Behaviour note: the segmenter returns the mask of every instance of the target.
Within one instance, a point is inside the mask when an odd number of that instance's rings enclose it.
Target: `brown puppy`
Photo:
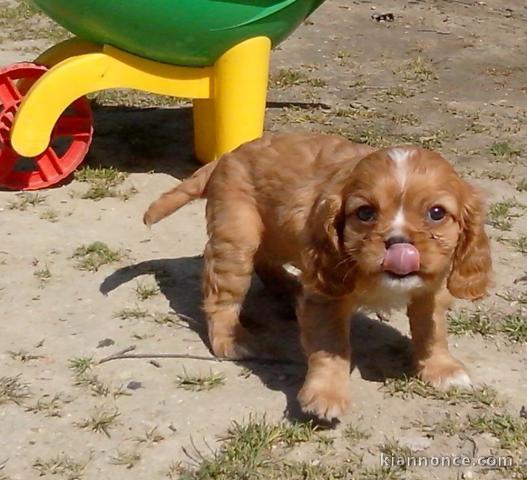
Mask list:
[[[419,377],[439,388],[471,385],[465,367],[448,352],[445,317],[452,296],[475,300],[485,295],[490,284],[491,264],[488,239],[484,231],[484,214],[482,201],[475,189],[461,179],[449,163],[436,153],[410,146],[377,150],[365,145],[354,144],[335,136],[298,134],[282,134],[263,138],[244,145],[203,168],[152,204],[143,218],[147,225],[153,224],[194,198],[207,197],[207,224],[210,239],[204,253],[205,265],[203,283],[204,307],[207,317],[210,343],[215,356],[241,358],[251,354],[251,344],[257,343],[239,323],[239,313],[254,270],[265,283],[299,293],[297,313],[301,332],[301,340],[308,362],[307,376],[298,397],[304,411],[328,419],[342,415],[349,406],[350,334],[350,315],[362,306],[380,310],[406,306],[411,328],[416,369]],[[301,271],[297,282],[283,267],[289,264]]]

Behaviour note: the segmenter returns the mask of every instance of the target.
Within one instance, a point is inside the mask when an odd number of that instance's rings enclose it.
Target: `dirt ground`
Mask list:
[[[97,361],[133,345],[136,353],[173,353],[208,356],[199,292],[200,256],[206,240],[203,202],[194,202],[148,232],[140,219],[149,202],[198,167],[192,158],[189,103],[132,92],[103,92],[94,98],[95,137],[83,171],[60,187],[33,194],[0,191],[1,246],[0,253],[0,479],[62,478],[67,479],[163,478],[210,479],[246,478],[329,479],[527,478],[527,404],[527,162],[527,74],[526,47],[527,9],[521,0],[353,1],[329,0],[273,54],[266,130],[272,131],[304,130],[333,132],[377,146],[413,142],[440,151],[467,178],[487,191],[496,283],[492,295],[478,305],[458,302],[451,315],[451,349],[468,365],[477,386],[473,392],[440,394],[414,380],[402,377],[408,365],[408,325],[402,313],[380,322],[373,313],[356,317],[353,322],[354,368],[352,375],[354,407],[333,429],[322,430],[294,422],[298,413],[295,399],[304,371],[300,365],[268,365],[168,358]],[[0,65],[32,59],[66,34],[44,17],[14,0],[0,0]],[[266,335],[276,338],[290,358],[301,359],[291,309],[268,295],[256,281],[247,303],[246,316]],[[463,457],[472,462],[461,467],[386,466],[380,456]],[[377,22],[372,14],[394,13],[394,22]],[[511,460],[507,468],[491,468],[500,457]],[[490,455],[491,466],[476,465]]]

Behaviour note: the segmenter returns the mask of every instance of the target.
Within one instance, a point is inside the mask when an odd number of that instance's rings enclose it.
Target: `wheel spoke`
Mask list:
[[[65,136],[76,137],[89,135],[91,124],[88,118],[76,115],[77,116],[65,116],[60,118],[57,123],[54,129],[53,136]]]
[[[15,103],[21,99],[22,95],[11,78],[7,76],[2,76],[4,77],[0,77],[0,99],[5,105],[9,103]]]
[[[12,172],[18,160],[18,156],[11,146],[7,144],[0,144],[0,182]]]
[[[53,148],[48,147],[46,151],[37,158],[36,161],[42,177],[45,181],[51,181],[55,177],[63,173],[63,171],[59,162],[59,158]]]

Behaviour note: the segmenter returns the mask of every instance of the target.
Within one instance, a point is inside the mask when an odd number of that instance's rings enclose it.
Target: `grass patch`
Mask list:
[[[326,467],[304,462],[290,463],[278,462],[278,457],[282,451],[295,445],[316,439],[318,435],[318,428],[310,423],[269,423],[265,418],[261,419],[250,417],[248,422],[243,424],[234,422],[225,435],[221,438],[222,442],[220,449],[209,456],[205,456],[199,452],[192,454],[187,453],[194,462],[194,468],[186,468],[175,463],[171,467],[172,478],[179,478],[183,480],[196,480],[215,479],[219,480],[236,479],[286,479],[326,480],[344,478],[349,469],[348,464],[337,467]]]
[[[2,10],[0,10],[0,19],[4,20],[14,21],[18,21],[27,20],[35,16],[40,14],[40,12],[37,8],[30,4],[23,1],[18,1],[15,5],[11,6],[3,6]]]
[[[527,254],[527,235],[523,235],[515,239],[509,241],[510,245],[512,245],[518,252],[523,254]]]
[[[393,136],[392,143],[399,144],[404,144],[406,143],[416,145],[429,150],[435,150],[443,146],[444,142],[450,138],[450,133],[444,129],[439,129],[439,130],[427,133],[428,134],[406,134],[397,136]]]
[[[365,129],[361,131],[356,135],[351,136],[350,140],[356,143],[364,143],[378,148],[385,147],[391,144],[391,140],[389,136],[385,130],[378,127],[371,127]]]
[[[48,395],[45,395],[38,399],[35,404],[26,408],[26,411],[34,413],[41,413],[48,417],[62,417],[62,409],[64,402],[60,394],[57,394],[52,397]]]
[[[112,464],[117,465],[124,466],[128,469],[132,469],[141,459],[140,453],[135,450],[125,451],[118,450],[115,454],[111,456],[110,461]]]
[[[465,430],[463,423],[460,419],[452,418],[448,413],[447,416],[443,419],[438,422],[431,424],[424,423],[419,421],[413,422],[413,425],[419,427],[424,433],[431,434],[445,434],[449,436],[452,436]]]
[[[19,350],[17,351],[9,351],[7,352],[9,355],[11,359],[24,363],[42,358],[42,355],[35,355],[31,354],[25,350]]]
[[[270,81],[271,85],[280,88],[286,88],[301,85],[306,85],[317,88],[327,86],[327,82],[321,79],[309,77],[306,73],[297,70],[289,69],[280,69],[279,71],[272,75]]]
[[[41,284],[45,283],[50,280],[52,276],[51,271],[50,271],[48,266],[45,266],[34,271],[33,274],[41,283]]]
[[[521,150],[517,147],[513,145],[510,141],[502,141],[500,142],[496,142],[488,147],[488,152],[492,155],[497,158],[513,158],[518,156],[521,154]]]
[[[463,311],[453,314],[449,314],[448,325],[449,333],[454,335],[477,334],[484,336],[494,335],[500,333],[504,335],[512,341],[521,343],[527,341],[527,318],[519,311],[506,315],[503,320],[499,322],[492,319],[490,313],[479,310],[473,312]],[[523,304],[527,303],[527,294],[521,294],[516,296],[509,293],[499,295],[507,301]]]
[[[88,463],[87,461],[80,462],[66,454],[62,453],[48,459],[44,459],[39,457],[35,460],[32,466],[40,476],[57,476],[69,480],[77,480],[81,478]]]
[[[81,375],[92,369],[93,366],[95,366],[95,362],[92,357],[76,357],[68,361],[69,365],[69,368],[73,371],[75,376]]]
[[[513,209],[520,206],[518,202],[514,199],[509,199],[497,202],[491,204],[488,211],[488,218],[490,225],[500,230],[507,231],[511,230],[512,226],[512,219],[521,216],[512,212]]]
[[[28,385],[20,379],[20,375],[13,377],[5,376],[0,378],[0,405],[12,402],[20,406],[24,400],[32,396]]]
[[[96,410],[87,418],[77,423],[77,426],[83,429],[90,430],[97,433],[104,433],[108,437],[110,437],[109,429],[115,426],[117,418],[119,417],[120,413],[116,407],[111,408],[107,407],[101,407]]]
[[[96,201],[109,197],[118,197],[126,201],[132,194],[138,192],[134,189],[129,189],[125,191],[116,189],[116,187],[120,185],[124,182],[128,175],[119,171],[112,167],[96,167],[94,168],[87,166],[75,172],[74,176],[76,180],[89,184],[89,189],[80,197],[83,199],[90,199]]]
[[[25,211],[30,207],[36,207],[45,204],[47,198],[41,194],[37,193],[28,193],[24,192],[26,193],[17,194],[16,199],[9,202],[8,205],[8,209],[13,210]]]
[[[123,320],[137,320],[146,319],[151,320],[156,324],[170,327],[177,326],[181,326],[181,321],[177,315],[173,313],[151,312],[143,308],[137,306],[130,308],[125,308],[114,313],[114,317]]]
[[[380,452],[386,456],[396,459],[404,459],[412,456],[413,454],[412,450],[408,447],[402,445],[395,439],[389,439],[379,447]],[[402,465],[396,464],[405,471],[406,465]]]
[[[405,80],[417,81],[422,83],[434,80],[437,80],[437,76],[434,70],[433,70],[431,61],[420,56],[416,58],[411,60],[404,65],[400,70],[400,72]]]
[[[127,174],[119,171],[112,167],[94,167],[86,166],[74,172],[74,178],[79,181],[91,184],[96,184],[101,183],[110,187],[113,187],[121,184],[127,178]]]
[[[486,407],[498,405],[497,393],[493,388],[486,386],[470,389],[462,389],[455,387],[445,391],[437,389],[430,385],[415,377],[404,376],[404,377],[387,380],[381,388],[385,393],[391,396],[397,396],[405,399],[410,398],[419,397],[445,401],[451,404],[458,404],[462,403],[469,404],[475,407]]]
[[[48,209],[41,213],[39,217],[40,219],[48,221],[52,223],[56,223],[57,222],[59,217],[58,212],[52,209]]]
[[[527,342],[527,318],[519,313],[512,313],[514,314],[507,315],[505,319],[502,324],[501,329],[502,333],[508,338],[514,342],[523,343]]]
[[[488,178],[492,180],[510,181],[509,180],[513,172],[514,166],[512,169],[506,172],[499,170],[487,170],[482,173]]]
[[[157,284],[148,284],[139,282],[136,286],[135,290],[137,298],[141,301],[144,301],[158,294],[160,290]]]
[[[367,432],[363,430],[358,427],[351,424],[348,424],[344,429],[342,433],[343,438],[349,441],[357,442],[358,441],[368,439],[371,435]]]
[[[170,313],[163,313],[157,312],[149,316],[156,324],[165,326],[170,327],[175,327],[173,326],[181,327],[183,326],[180,319],[176,314]]]
[[[108,264],[117,262],[124,257],[123,253],[119,251],[110,249],[104,242],[97,241],[90,244],[79,247],[73,253],[72,258],[77,259],[76,268],[87,271],[97,271],[102,266]]]
[[[105,397],[112,396],[115,398],[122,395],[126,395],[126,390],[122,386],[114,389],[112,385],[102,381],[92,370],[95,365],[94,360],[90,357],[80,357],[69,361],[70,365],[69,366],[73,372],[74,378],[74,385],[86,388],[90,391],[92,395]]]
[[[469,419],[468,426],[474,433],[489,433],[496,437],[500,442],[501,448],[514,450],[522,447],[527,449],[527,420],[514,417],[509,414],[486,414]]]
[[[123,106],[144,108],[155,107],[172,107],[192,104],[191,100],[167,95],[161,95],[134,90],[128,89],[106,89],[106,90],[87,95],[93,101],[94,109],[100,106]]]
[[[415,96],[415,91],[407,86],[405,85],[399,85],[383,90],[381,90],[373,94],[373,98],[378,101],[382,103],[388,103],[397,101],[401,103],[403,98],[404,99],[410,98]]]
[[[372,468],[368,468],[360,472],[360,480],[399,480],[403,478],[402,475],[404,474],[399,470],[394,468],[384,467],[374,467]]]
[[[157,426],[154,427],[145,431],[146,432],[142,435],[134,438],[134,440],[137,444],[141,444],[151,446],[158,444],[166,439],[158,430]]]
[[[448,315],[448,330],[449,334],[457,335],[474,334],[478,334],[484,336],[489,336],[497,333],[497,325],[495,321],[490,318],[489,312],[479,309],[475,311],[470,311],[464,310],[457,312],[450,312]]]
[[[508,290],[508,291],[496,295],[513,304],[527,305],[527,291],[523,292],[517,292]]]
[[[50,43],[57,43],[71,35],[66,30],[55,23],[45,16],[36,8],[27,2],[18,0],[15,4],[2,5],[0,12],[0,38],[8,39],[12,41],[17,41],[42,39],[49,40]],[[3,34],[7,35],[4,38]]]
[[[177,386],[185,390],[197,392],[202,391],[209,391],[224,385],[225,383],[225,377],[222,373],[218,373],[210,371],[208,375],[193,375],[184,370],[182,375],[179,375],[176,380]]]
[[[148,318],[151,314],[147,310],[139,307],[135,307],[131,308],[125,308],[115,313],[113,317],[123,320],[134,320]]]
[[[284,123],[308,124],[309,123],[320,125],[333,125],[332,120],[328,112],[321,109],[317,109],[309,110],[305,108],[293,107],[284,108],[282,115]]]

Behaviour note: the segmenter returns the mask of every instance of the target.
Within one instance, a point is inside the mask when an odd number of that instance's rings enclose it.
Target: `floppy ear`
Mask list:
[[[447,284],[448,289],[455,297],[472,300],[478,299],[486,296],[492,283],[492,265],[489,241],[484,229],[485,219],[485,210],[481,196],[475,188],[467,184],[467,191],[465,197],[461,221],[462,230],[454,256],[452,268]]]
[[[345,259],[342,252],[342,236],[344,224],[344,218],[342,200],[342,195],[330,195],[319,198],[315,204],[307,220],[305,233],[306,248],[303,253],[304,270],[303,275],[303,281],[305,285],[329,296],[338,296],[348,291],[353,276],[349,275],[351,266]]]
[[[338,195],[329,195],[318,199],[307,221],[308,234],[311,242],[316,248],[331,251],[338,253],[340,249],[340,240],[343,220],[341,212],[342,208],[342,197]]]

